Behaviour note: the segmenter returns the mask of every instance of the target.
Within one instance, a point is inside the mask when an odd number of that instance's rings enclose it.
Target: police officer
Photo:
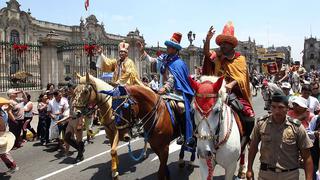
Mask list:
[[[305,171],[305,176],[306,180],[312,180],[313,167],[312,160],[310,153],[310,148],[312,147],[312,143],[307,134],[305,129],[299,120],[293,119],[286,115],[288,108],[288,98],[281,92],[276,92],[272,95],[271,115],[258,119],[251,136],[251,141],[248,158],[248,164],[247,179],[253,179],[254,176],[252,168],[255,156],[258,150],[258,145],[261,140],[260,154],[261,154],[260,160],[261,162],[258,180],[299,180],[299,159],[300,152],[303,159]]]

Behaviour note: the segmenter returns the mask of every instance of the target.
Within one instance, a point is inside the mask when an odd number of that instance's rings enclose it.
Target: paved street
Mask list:
[[[110,179],[110,146],[104,135],[103,131],[101,131],[94,141],[94,144],[86,145],[85,160],[77,164],[73,164],[76,153],[68,157],[63,156],[59,153],[50,149],[54,146],[45,147],[40,145],[39,142],[29,142],[25,144],[23,148],[18,149],[11,152],[14,158],[17,162],[20,168],[21,169],[10,177],[1,175],[0,174],[0,179],[7,179],[18,180],[22,179],[27,180],[35,179],[42,180],[40,179],[61,180],[66,179],[89,180],[87,179],[101,180]],[[118,154],[120,159],[120,179],[131,180],[139,179],[148,180],[156,179],[156,174],[160,160],[154,158],[157,156],[149,148],[148,152],[148,158],[140,162],[136,162],[130,159],[128,155],[128,149],[125,143],[120,143]],[[199,169],[196,165],[193,170],[183,169],[179,169],[177,161],[178,159],[179,147],[174,142],[170,147],[170,155],[168,164],[171,171],[171,177],[174,179],[188,179],[193,180],[200,179],[200,174]],[[262,97],[260,95],[254,99],[254,106],[257,116],[258,117],[264,114]],[[138,139],[133,142],[133,149],[135,154],[138,154],[143,146],[143,139]],[[216,179],[223,179],[224,170],[218,166],[215,170]],[[258,167],[258,157],[256,157],[255,172],[257,175]],[[0,171],[5,171],[6,167],[0,162]],[[185,159],[189,159],[190,155],[187,153]],[[304,179],[303,173],[301,174],[299,179]]]

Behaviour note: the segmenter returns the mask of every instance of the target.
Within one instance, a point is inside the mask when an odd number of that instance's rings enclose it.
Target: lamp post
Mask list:
[[[193,45],[192,43],[195,39],[196,34],[191,31],[190,30],[188,34],[187,34],[189,42],[190,42],[190,46]]]

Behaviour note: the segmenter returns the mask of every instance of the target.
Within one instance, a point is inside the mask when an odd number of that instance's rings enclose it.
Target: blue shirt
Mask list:
[[[318,115],[317,115],[313,117],[309,124],[309,126],[310,127],[306,128],[307,133],[309,137],[312,141],[314,144],[314,142],[316,138],[314,134],[315,130],[316,132],[316,128],[318,117]]]
[[[5,123],[6,126],[8,123],[8,116],[7,112],[4,111],[4,110],[0,108],[0,115],[4,121]]]

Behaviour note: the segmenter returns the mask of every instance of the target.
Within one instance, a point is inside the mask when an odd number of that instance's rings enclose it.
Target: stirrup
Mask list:
[[[185,143],[185,139],[183,135],[182,135],[176,140],[178,141],[176,141],[178,145],[183,145]]]

